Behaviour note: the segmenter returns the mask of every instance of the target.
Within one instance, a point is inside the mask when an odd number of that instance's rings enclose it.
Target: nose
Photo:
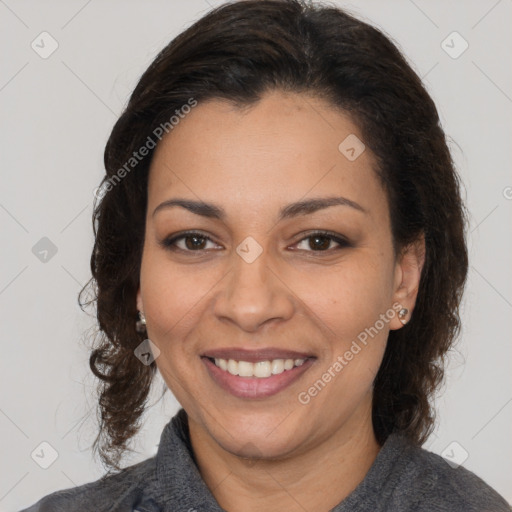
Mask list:
[[[246,261],[235,252],[233,254],[233,262],[231,270],[222,282],[223,286],[218,292],[214,307],[214,313],[219,320],[235,324],[238,328],[248,332],[256,332],[265,325],[275,322],[282,322],[292,318],[295,308],[293,293],[277,270],[278,265],[273,265],[265,250],[261,255],[254,261],[250,262]]]

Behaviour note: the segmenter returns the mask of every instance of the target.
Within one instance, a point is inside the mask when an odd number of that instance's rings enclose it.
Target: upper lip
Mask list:
[[[240,348],[220,348],[206,351],[200,356],[209,358],[241,361],[254,362],[279,359],[305,359],[313,356],[307,353],[275,348],[264,348],[255,350],[251,350]]]

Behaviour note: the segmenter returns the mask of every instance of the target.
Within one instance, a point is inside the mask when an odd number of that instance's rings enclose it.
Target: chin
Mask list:
[[[215,423],[213,430],[209,429],[212,436],[223,449],[239,457],[272,459],[285,457],[297,448],[297,443],[301,443],[295,426],[287,422],[285,427],[283,421],[289,413],[274,414],[257,412],[253,414],[249,413],[241,413],[225,416],[223,420]],[[303,422],[299,432],[305,433]]]
[[[223,439],[217,439],[218,444],[225,450],[233,455],[255,461],[260,460],[275,460],[287,458],[296,448],[297,439],[295,437],[292,441],[289,437],[282,439],[278,436],[272,440],[262,434],[260,437],[241,434],[237,438],[233,432],[233,438],[228,436],[223,436]]]

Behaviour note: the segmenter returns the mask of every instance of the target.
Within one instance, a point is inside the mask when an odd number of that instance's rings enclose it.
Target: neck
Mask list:
[[[201,475],[220,506],[229,512],[239,511],[250,512],[263,510],[270,512],[286,510],[295,511],[313,510],[322,512],[331,510],[348,496],[364,478],[374,461],[380,449],[375,437],[371,421],[371,412],[366,412],[364,421],[357,421],[357,427],[345,425],[328,438],[322,441],[309,451],[282,459],[248,461],[228,452],[218,445],[202,427],[189,419],[190,438]]]

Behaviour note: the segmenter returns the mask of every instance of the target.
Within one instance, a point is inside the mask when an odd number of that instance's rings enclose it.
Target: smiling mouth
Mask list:
[[[315,362],[316,357],[306,357],[294,359],[288,358],[257,360],[253,362],[241,360],[219,358],[203,355],[201,358],[212,381],[221,389],[235,397],[246,400],[264,400],[280,393],[290,386],[304,375]]]
[[[227,359],[208,357],[206,358],[224,371],[234,376],[250,378],[268,378],[274,375],[278,375],[291,370],[296,367],[303,365],[306,360],[311,358],[281,359],[266,360],[254,362],[242,361],[237,361],[233,359]]]

